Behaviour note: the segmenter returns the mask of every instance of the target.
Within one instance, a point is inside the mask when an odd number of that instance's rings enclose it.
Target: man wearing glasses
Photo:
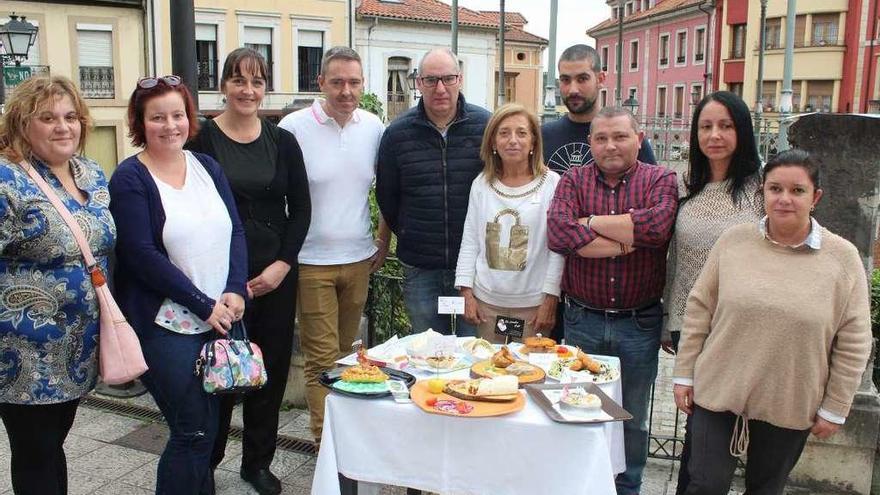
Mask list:
[[[400,115],[385,131],[379,147],[377,177],[377,198],[384,218],[398,239],[397,254],[404,267],[404,298],[414,333],[430,329],[449,335],[452,330],[448,315],[438,315],[437,296],[459,296],[454,286],[455,270],[468,203],[471,184],[483,167],[479,154],[483,132],[490,115],[487,110],[467,103],[461,94],[462,76],[457,56],[449,49],[435,49],[426,53],[420,62],[416,84],[422,96],[417,106]],[[475,335],[475,329],[459,317],[456,323],[457,335]]]

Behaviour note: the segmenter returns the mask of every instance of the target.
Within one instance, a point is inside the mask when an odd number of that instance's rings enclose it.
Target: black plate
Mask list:
[[[357,398],[377,398],[386,397],[391,395],[391,391],[364,393],[355,393],[337,389],[332,385],[341,379],[341,373],[349,367],[340,367],[329,371],[323,372],[319,378],[319,383],[336,393]],[[401,371],[384,367],[379,368],[392,379],[404,380],[408,388],[413,386],[417,379],[411,374]]]

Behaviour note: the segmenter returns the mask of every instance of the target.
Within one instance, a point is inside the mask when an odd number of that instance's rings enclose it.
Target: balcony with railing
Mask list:
[[[4,93],[7,100],[15,88],[25,80],[34,76],[50,76],[50,66],[21,66],[9,65],[4,67],[3,78],[4,76]]]
[[[702,62],[704,59],[704,53],[700,52],[695,54],[695,61],[698,62]]]
[[[668,65],[669,60],[668,57],[664,57],[659,59],[659,64],[662,66]]]
[[[676,64],[684,64],[686,60],[686,58],[684,55],[680,55],[676,57]]]
[[[114,67],[99,66],[83,67],[82,65],[79,69],[80,89],[84,98],[91,99],[111,99],[115,98],[115,88]]]

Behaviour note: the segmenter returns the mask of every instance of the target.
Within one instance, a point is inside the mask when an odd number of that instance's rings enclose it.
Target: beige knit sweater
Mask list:
[[[818,408],[846,417],[871,349],[871,339],[868,288],[864,269],[856,248],[842,238],[823,228],[821,250],[793,249],[774,244],[761,236],[755,223],[734,226],[719,238],[689,296],[674,377],[694,379],[694,402],[712,411],[729,411],[789,429],[811,428]]]

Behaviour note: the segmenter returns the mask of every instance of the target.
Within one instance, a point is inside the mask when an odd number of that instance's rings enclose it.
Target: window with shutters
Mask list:
[[[812,20],[812,46],[817,46],[836,45],[838,40],[838,24],[840,15],[837,13],[833,14],[829,14],[813,15]]]
[[[324,52],[324,32],[311,30],[298,30],[298,45],[297,49],[298,57],[298,75],[299,91],[304,92],[316,92],[320,91],[317,81],[317,78],[320,73],[321,60]]]
[[[806,40],[805,41],[806,29],[806,21],[807,15],[796,15],[795,34],[794,47],[801,47],[805,46]]]
[[[687,30],[683,30],[676,33],[676,56],[675,65],[677,66],[686,65],[687,43]]]
[[[746,24],[739,24],[731,26],[731,39],[730,54],[729,58],[734,59],[741,59],[745,57]]]
[[[630,41],[630,71],[637,71],[639,66],[639,41],[635,39]]]
[[[198,76],[198,89],[203,90],[214,91],[218,90],[218,82],[219,65],[217,45],[217,26],[213,24],[196,24],[195,34],[196,36],[196,53]]]
[[[673,104],[673,117],[677,119],[682,119],[684,114],[685,100],[685,87],[681,85],[677,85],[674,87]]]
[[[266,85],[266,91],[274,91],[273,75],[273,54],[272,39],[273,33],[271,27],[260,27],[244,26],[244,46],[248,47],[253,49],[262,55],[266,61],[268,70]]]
[[[776,93],[777,87],[777,81],[763,81],[761,98],[763,105],[765,111],[772,112],[777,111]]]
[[[657,89],[657,95],[655,109],[656,107],[656,116],[662,118],[666,116],[667,96],[667,88],[664,86],[659,86]]]
[[[695,29],[694,44],[694,63],[699,64],[704,62],[705,55],[706,41],[706,27],[699,27]]]
[[[604,72],[608,72],[608,66],[609,48],[608,46],[604,46],[601,50],[601,61],[602,69],[600,69]]]
[[[765,49],[774,49],[781,48],[781,37],[782,17],[777,17],[775,18],[770,18],[766,19],[765,30]]]
[[[737,95],[741,98],[742,98],[743,92],[743,83],[741,82],[735,82],[733,83],[729,83],[727,84],[728,90],[729,91]]]
[[[389,121],[393,121],[396,116],[402,113],[410,107],[410,90],[406,76],[410,73],[411,59],[403,57],[390,57],[388,61],[387,90],[387,115]]]
[[[829,80],[825,81],[808,81],[806,90],[807,94],[805,111],[812,112],[831,112],[832,98],[834,86],[834,81]]]
[[[113,99],[115,95],[115,77],[113,63],[113,34],[111,26],[91,25],[83,25],[77,24],[77,37],[78,59],[80,89],[84,98],[97,99]]]
[[[608,94],[606,89],[602,89],[601,91],[600,89],[600,96],[601,106],[603,107],[607,106],[608,102],[607,100]]]
[[[659,40],[659,60],[658,62],[661,67],[668,67],[669,61],[669,49],[670,35],[667,33],[660,35]]]

